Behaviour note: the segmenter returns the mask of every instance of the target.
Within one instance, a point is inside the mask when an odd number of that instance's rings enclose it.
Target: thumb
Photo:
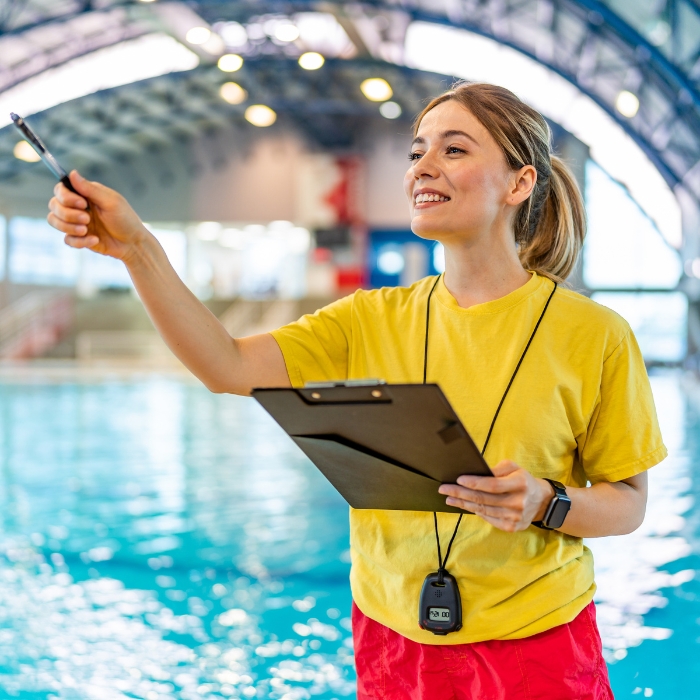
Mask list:
[[[495,477],[503,477],[508,475],[518,470],[519,466],[510,460],[503,460],[497,464],[491,468],[491,469]]]
[[[73,170],[69,176],[70,181],[77,192],[91,202],[99,206],[107,204],[111,194],[112,190],[99,183],[88,180],[80,175],[77,170]]]

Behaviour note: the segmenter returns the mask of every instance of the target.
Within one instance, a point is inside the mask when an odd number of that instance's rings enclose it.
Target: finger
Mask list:
[[[465,499],[453,498],[446,498],[447,505],[458,507],[469,511],[478,515],[485,516],[509,522],[519,522],[522,515],[508,508],[477,503]]]
[[[464,475],[457,478],[457,483],[461,486],[475,491],[479,491],[489,493],[504,493],[513,491],[516,486],[513,482],[505,477],[476,477]]]
[[[88,200],[100,206],[106,206],[115,201],[115,197],[118,196],[116,192],[100,183],[88,180],[82,177],[77,170],[73,170],[69,176],[71,183],[78,193]]]
[[[464,500],[493,505],[500,505],[512,496],[512,493],[494,494],[474,490],[466,488],[453,484],[444,484],[439,489],[439,493],[448,496]]]
[[[88,227],[85,225],[68,223],[57,217],[52,212],[47,216],[47,220],[50,225],[63,233],[73,236],[77,236],[81,237],[86,235],[88,231]]]
[[[58,199],[55,197],[50,200],[49,206],[50,211],[60,219],[68,223],[82,224],[87,225],[90,221],[90,215],[83,209],[67,207],[60,203]]]
[[[66,235],[64,241],[68,246],[79,249],[86,248],[91,248],[99,243],[99,239],[96,235],[82,236],[83,237]]]
[[[67,207],[86,210],[88,206],[87,200],[83,197],[73,192],[63,185],[63,183],[59,182],[54,189],[55,198],[62,204]]]
[[[491,468],[491,470],[496,477],[503,477],[508,475],[521,469],[516,463],[510,460],[502,460]]]

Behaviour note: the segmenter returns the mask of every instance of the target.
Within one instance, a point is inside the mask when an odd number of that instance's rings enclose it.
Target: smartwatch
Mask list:
[[[541,521],[532,522],[533,525],[542,529],[551,530],[556,529],[562,526],[571,506],[571,501],[566,492],[565,486],[559,482],[545,478],[554,490],[555,494],[553,498],[550,502]]]

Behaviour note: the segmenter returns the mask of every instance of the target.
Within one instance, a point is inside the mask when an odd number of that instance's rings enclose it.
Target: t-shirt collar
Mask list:
[[[531,276],[529,281],[512,292],[500,298],[466,308],[460,307],[456,300],[444,285],[444,275],[436,287],[435,296],[440,302],[449,309],[463,314],[478,315],[498,313],[514,306],[538,291],[546,284],[547,278],[539,276],[533,271],[528,271]]]

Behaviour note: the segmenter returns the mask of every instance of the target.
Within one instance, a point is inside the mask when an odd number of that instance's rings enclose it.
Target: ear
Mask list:
[[[535,186],[537,179],[537,172],[533,165],[526,165],[518,170],[513,172],[509,184],[509,191],[506,200],[507,204],[514,206],[518,205],[525,201],[531,194]]]

